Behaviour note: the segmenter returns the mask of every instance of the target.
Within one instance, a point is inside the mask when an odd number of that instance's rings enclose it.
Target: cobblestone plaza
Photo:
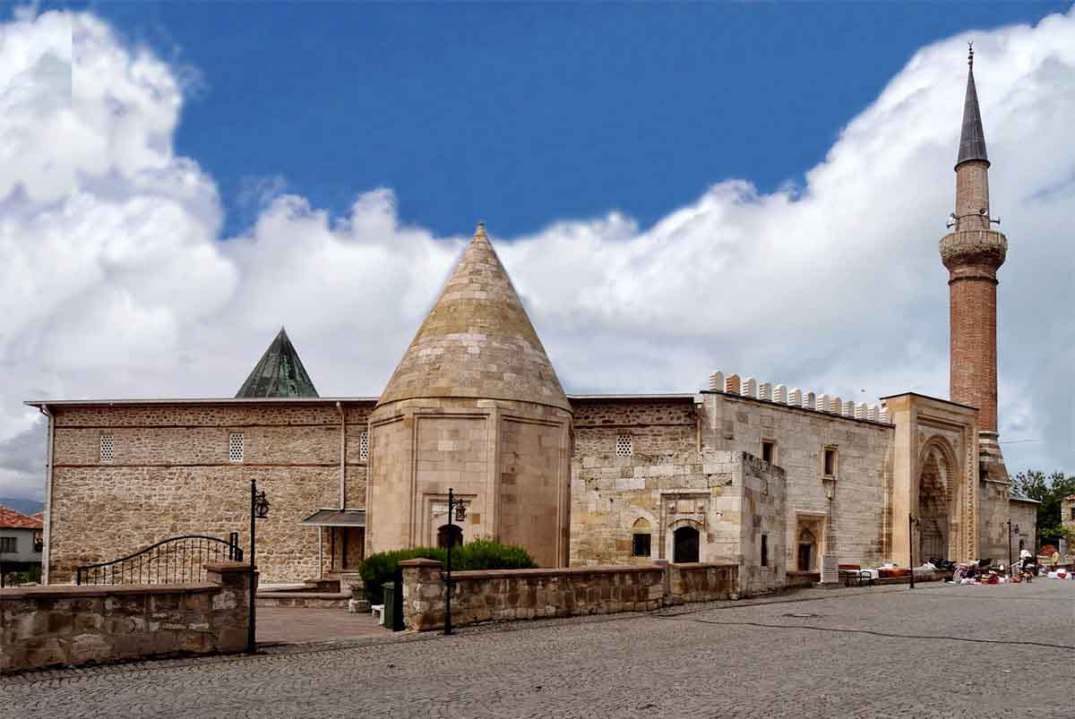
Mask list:
[[[1075,582],[1041,580],[1029,585],[887,587],[807,591],[770,599],[678,607],[648,614],[518,623],[472,628],[448,638],[433,634],[401,634],[328,644],[272,648],[262,656],[163,661],[87,669],[31,673],[0,680],[0,702],[5,717],[279,717],[434,716],[438,717],[727,716],[1006,716],[1071,717],[1075,660]]]

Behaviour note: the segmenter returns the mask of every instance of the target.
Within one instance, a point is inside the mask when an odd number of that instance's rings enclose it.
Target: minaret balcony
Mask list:
[[[995,277],[995,272],[1005,261],[1007,249],[1007,240],[1004,234],[995,230],[977,229],[973,230],[958,230],[943,237],[939,244],[939,248],[943,264],[954,274],[963,270],[979,268],[988,272],[991,279]]]

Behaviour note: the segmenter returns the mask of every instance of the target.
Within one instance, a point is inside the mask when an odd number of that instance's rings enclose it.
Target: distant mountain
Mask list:
[[[0,504],[23,514],[30,515],[44,510],[44,503],[36,500],[22,498],[0,497]]]

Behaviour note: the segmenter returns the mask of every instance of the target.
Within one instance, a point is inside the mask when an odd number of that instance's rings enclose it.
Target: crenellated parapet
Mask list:
[[[728,374],[718,371],[710,375],[708,386],[709,391],[739,396],[762,401],[860,420],[891,424],[888,412],[884,407],[876,404],[859,403],[832,395],[815,393],[797,388],[788,389],[786,385],[759,381],[752,377],[742,378],[737,374]]]

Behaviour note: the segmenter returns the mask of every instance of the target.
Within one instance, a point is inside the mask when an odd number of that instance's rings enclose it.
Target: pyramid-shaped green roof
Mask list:
[[[284,328],[282,328],[267,349],[236,395],[237,398],[289,397],[315,397],[319,396]]]

